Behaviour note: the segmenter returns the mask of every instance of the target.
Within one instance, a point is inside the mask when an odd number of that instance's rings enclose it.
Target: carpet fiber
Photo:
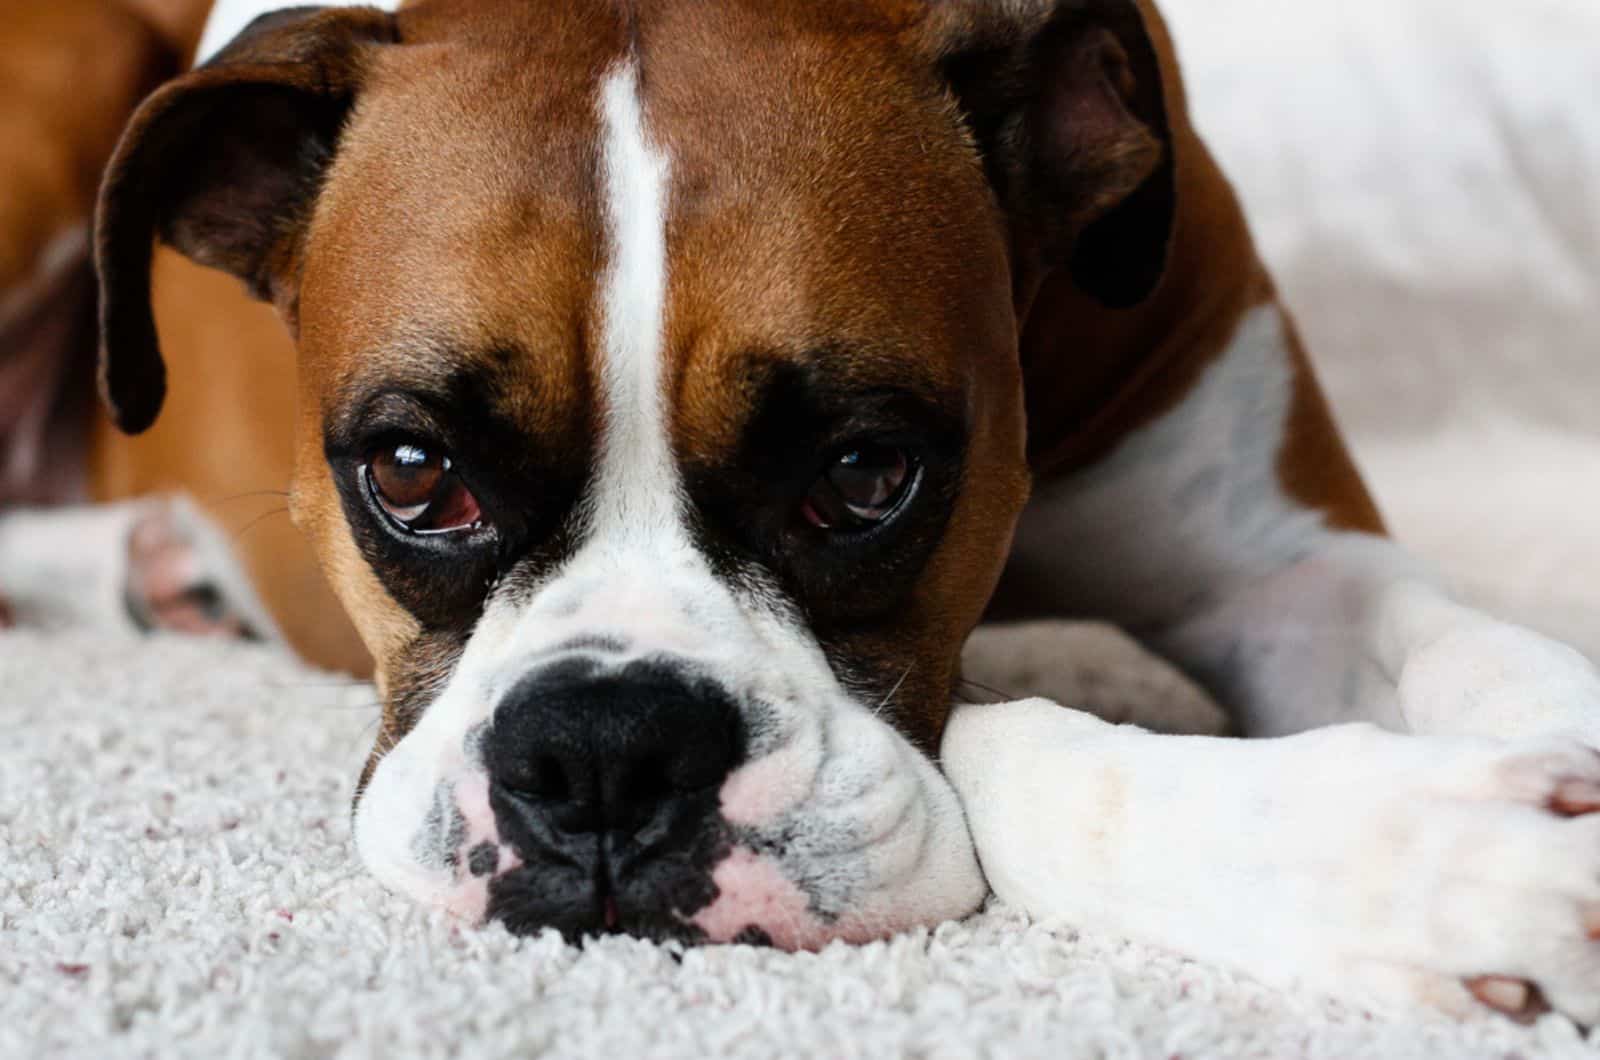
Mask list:
[[[14,633],[0,638],[0,1057],[516,1055],[813,1056],[1292,1057],[1591,1056],[1575,1029],[1557,1016],[1526,1029],[1488,1018],[1463,1025],[1415,1014],[1381,1015],[1268,989],[1177,957],[1064,926],[1034,925],[1006,908],[884,943],[793,956],[744,946],[680,950],[619,938],[571,948],[552,935],[516,940],[497,927],[471,929],[388,895],[363,875],[352,850],[345,809],[376,716],[370,687],[349,685],[257,648],[176,639],[114,642]]]

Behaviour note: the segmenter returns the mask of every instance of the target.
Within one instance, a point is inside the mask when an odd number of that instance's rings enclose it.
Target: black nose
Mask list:
[[[668,842],[716,809],[720,784],[742,756],[741,718],[735,702],[717,684],[663,663],[639,663],[609,669],[593,659],[579,657],[543,667],[520,682],[497,707],[486,750],[497,815],[518,818],[540,846],[588,848],[583,837],[605,836],[644,845]]]

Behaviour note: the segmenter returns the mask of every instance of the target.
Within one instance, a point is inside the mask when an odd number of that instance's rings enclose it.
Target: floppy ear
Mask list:
[[[965,112],[999,201],[1011,221],[1014,252],[1024,270],[1035,272],[1066,266],[1082,292],[1108,307],[1125,308],[1146,300],[1162,279],[1175,217],[1173,149],[1160,62],[1136,0],[934,0],[931,30],[949,82]]]
[[[362,84],[364,63],[372,47],[398,40],[393,15],[369,8],[298,8],[262,16],[206,65],[165,85],[146,100],[129,124],[102,181],[96,221],[96,264],[100,289],[100,383],[116,425],[132,434],[148,428],[157,416],[165,394],[165,372],[150,304],[151,261],[157,239],[196,261],[239,276],[254,297],[275,302],[292,322],[295,305],[299,243],[346,118]]]

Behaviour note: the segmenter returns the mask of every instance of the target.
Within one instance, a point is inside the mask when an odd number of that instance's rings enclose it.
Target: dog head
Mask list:
[[[152,238],[235,275],[278,308],[299,343],[301,391],[292,510],[376,659],[385,714],[354,812],[359,852],[382,881],[418,899],[532,928],[767,940],[791,948],[873,936],[970,912],[987,893],[956,798],[933,761],[965,638],[985,610],[1029,489],[1029,452],[1064,425],[1035,423],[1029,345],[1042,290],[1058,332],[1147,305],[1162,281],[1174,220],[1174,108],[1160,23],[1132,0],[817,0],[794,4],[423,0],[399,11],[298,9],[259,20],[212,62],[158,91],[135,116],[104,182],[99,223],[104,392],[121,426],[140,431],[159,411],[164,377],[147,299]]]

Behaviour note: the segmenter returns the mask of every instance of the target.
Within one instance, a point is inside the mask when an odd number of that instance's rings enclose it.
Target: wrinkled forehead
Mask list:
[[[667,4],[505,5],[517,10],[464,19],[451,4],[408,8],[400,47],[382,54],[341,146],[313,226],[302,296],[302,350],[325,393],[364,372],[404,370],[404,355],[369,359],[355,352],[419,349],[418,370],[438,369],[441,355],[469,360],[511,350],[526,372],[524,392],[579,393],[593,368],[597,305],[614,224],[606,204],[601,95],[608,74],[631,66],[646,136],[667,160],[664,334],[665,375],[680,394],[725,388],[729,372],[754,352],[868,350],[864,363],[911,362],[952,390],[961,390],[986,351],[1006,351],[1011,323],[1005,251],[981,167],[934,72],[898,44],[895,27],[863,5]]]

